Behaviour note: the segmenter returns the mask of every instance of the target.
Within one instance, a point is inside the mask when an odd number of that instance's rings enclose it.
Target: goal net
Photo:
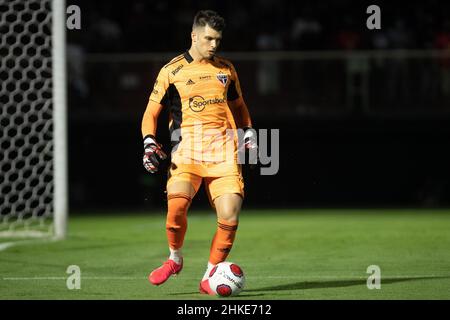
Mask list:
[[[66,111],[65,38],[65,0],[0,0],[0,108],[0,236],[4,238],[54,236],[60,238],[65,237],[67,209],[66,123]]]

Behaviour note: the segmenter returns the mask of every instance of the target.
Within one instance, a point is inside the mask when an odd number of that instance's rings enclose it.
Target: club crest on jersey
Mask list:
[[[226,86],[228,79],[228,75],[222,73],[218,73],[220,74],[217,74],[217,79],[224,85],[222,86]]]

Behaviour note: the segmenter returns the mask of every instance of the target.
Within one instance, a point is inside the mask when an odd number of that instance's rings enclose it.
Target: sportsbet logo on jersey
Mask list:
[[[190,98],[189,99],[189,107],[192,111],[196,112],[200,112],[204,110],[207,105],[225,103],[225,99],[223,98],[217,98],[204,100],[206,99],[201,96],[197,95]]]

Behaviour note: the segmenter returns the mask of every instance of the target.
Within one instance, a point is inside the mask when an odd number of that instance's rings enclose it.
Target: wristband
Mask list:
[[[143,140],[144,144],[145,145],[150,144],[154,143],[152,144],[157,144],[156,141],[156,140],[155,136],[154,136],[150,134],[148,135],[146,135]]]

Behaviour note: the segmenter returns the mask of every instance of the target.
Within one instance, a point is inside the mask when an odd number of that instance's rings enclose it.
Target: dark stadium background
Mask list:
[[[227,24],[221,50],[224,56],[235,54],[311,53],[311,58],[301,62],[281,61],[276,63],[276,79],[263,94],[258,84],[258,70],[263,67],[254,60],[232,59],[239,73],[244,94],[256,128],[280,129],[280,169],[276,176],[262,176],[246,167],[246,208],[333,207],[440,207],[450,205],[450,97],[442,85],[446,73],[450,72],[450,61],[437,57],[431,57],[431,53],[446,46],[450,47],[450,5],[447,1],[400,2],[326,1],[159,1],[68,1],[67,5],[78,4],[82,13],[82,29],[68,31],[69,55],[69,177],[70,207],[72,211],[107,210],[152,210],[165,208],[165,163],[157,175],[148,175],[142,165],[142,144],[140,124],[150,91],[158,71],[165,61],[189,48],[192,18],[198,9],[214,9],[226,18]],[[361,53],[387,52],[400,49],[422,53],[416,57],[368,59],[369,72],[356,73],[352,83],[360,89],[365,73],[368,90],[365,101],[360,90],[348,100],[346,53],[350,59]],[[374,31],[366,29],[367,9],[368,4],[378,4],[381,8],[382,29]],[[158,129],[158,137],[164,146],[168,147],[167,114],[162,114]],[[194,209],[209,206],[202,188],[193,204]],[[161,57],[161,61],[145,61],[146,54]],[[334,58],[321,60],[320,54],[332,53]]]

